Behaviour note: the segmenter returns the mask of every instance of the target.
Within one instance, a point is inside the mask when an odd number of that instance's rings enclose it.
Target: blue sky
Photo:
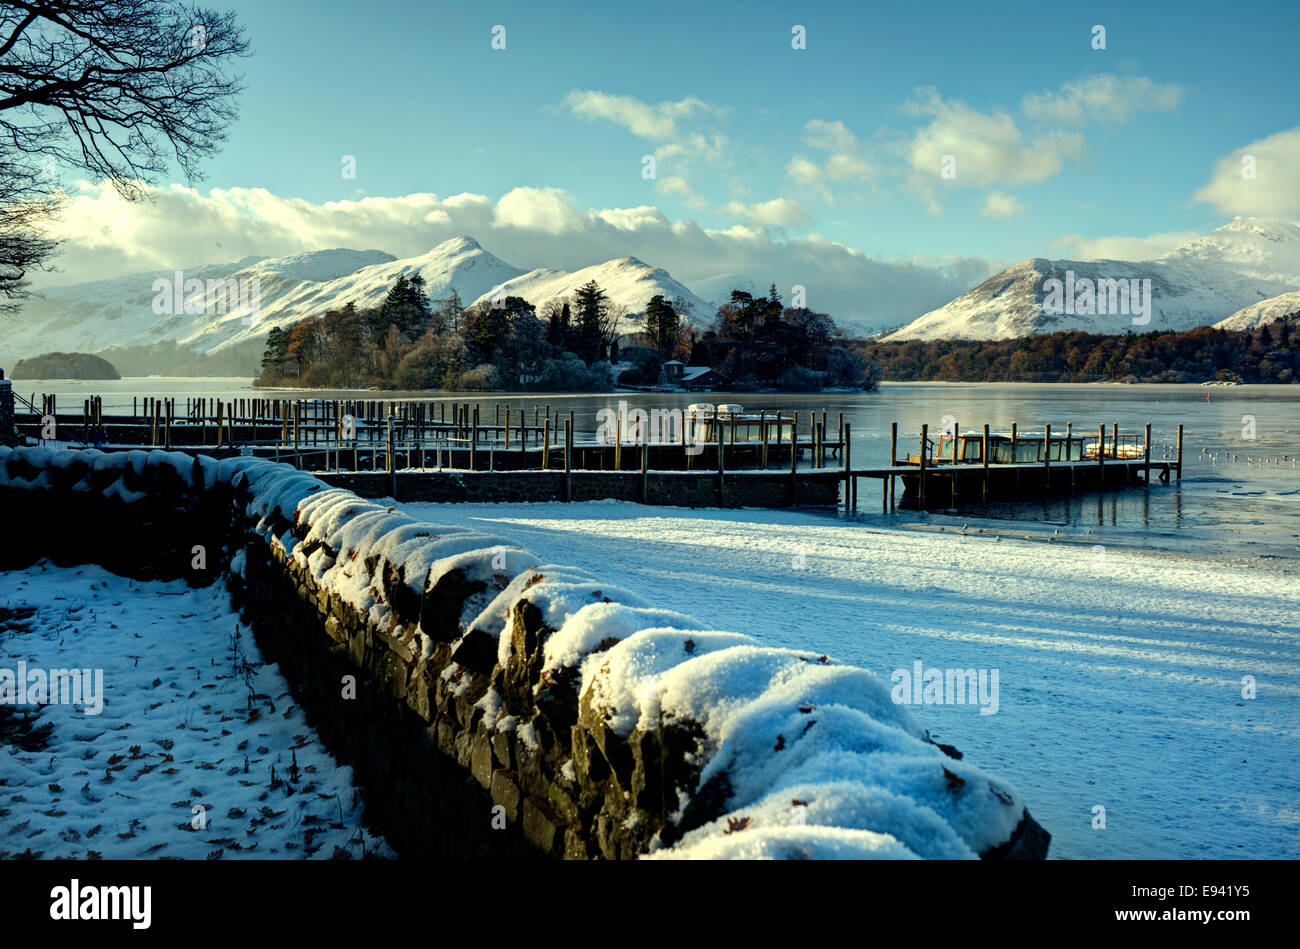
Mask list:
[[[483,196],[494,226],[472,236],[518,266],[573,266],[600,249],[636,255],[695,280],[715,272],[780,270],[781,248],[799,246],[808,260],[828,241],[880,261],[943,265],[968,284],[1006,263],[1032,256],[1153,256],[1240,213],[1300,219],[1300,132],[1293,69],[1300,3],[1210,3],[650,4],[450,4],[392,0],[355,4],[237,0],[255,53],[241,65],[249,83],[227,146],[206,168],[198,193],[254,219],[247,232],[216,243],[222,250],[271,253],[294,217],[300,246],[376,246],[400,255],[418,254],[448,229],[464,230],[485,217],[420,207],[428,227],[397,227],[399,199],[422,194]],[[656,209],[655,235],[614,219],[613,209]],[[603,213],[602,229],[560,247],[581,216]],[[349,229],[328,208],[367,199],[372,203]],[[1238,155],[1259,151],[1259,180],[1239,182]],[[806,49],[791,48],[794,25],[806,27]],[[340,174],[344,155],[356,157],[356,179]],[[495,25],[505,26],[505,50],[491,48]],[[954,157],[956,178],[940,178],[940,162]],[[1095,25],[1105,26],[1106,49],[1092,48]],[[655,179],[643,178],[644,155],[656,156]],[[730,242],[715,254],[704,244],[720,233]],[[746,241],[764,244],[751,263],[743,258]],[[367,214],[394,225],[370,228]],[[139,262],[163,253],[142,247]],[[670,224],[679,245],[665,245]]]
[[[653,203],[674,218],[694,217],[707,227],[727,226],[735,216],[690,205],[642,178],[641,158],[657,144],[611,122],[582,120],[562,105],[573,90],[595,90],[652,104],[695,97],[728,113],[687,127],[716,129],[730,142],[719,159],[659,163],[659,179],[679,172],[713,206],[788,197],[806,204],[816,230],[880,257],[957,253],[1014,258],[1036,255],[1065,232],[1093,236],[1205,229],[1221,223],[1222,213],[1190,198],[1208,179],[1214,162],[1240,146],[1297,124],[1295,81],[1288,81],[1300,19],[1296,3],[1248,4],[839,4],[458,4],[395,2],[338,5],[275,1],[235,4],[254,41],[255,55],[245,63],[249,86],[227,151],[208,167],[212,186],[256,185],[311,201],[416,192],[501,194],[518,185],[562,188],[593,208]],[[1186,91],[1175,109],[1083,126],[1086,150],[1048,180],[950,189],[937,215],[887,181],[878,190],[852,181],[828,205],[790,182],[785,169],[792,156],[812,152],[800,140],[808,120],[841,121],[860,141],[915,129],[919,121],[902,110],[919,86],[987,113],[1016,113],[1023,97],[1102,73],[1175,84]],[[1005,221],[980,216],[985,196],[995,186],[1029,206],[1027,212]],[[338,165],[342,154],[357,155],[357,180],[342,180]],[[807,50],[790,48],[794,23],[807,26]],[[1107,50],[1091,49],[1093,25],[1107,26]],[[491,27],[506,26],[506,50],[491,50]]]

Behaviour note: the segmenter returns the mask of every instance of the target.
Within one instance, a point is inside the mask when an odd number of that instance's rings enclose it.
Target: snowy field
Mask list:
[[[320,743],[275,665],[264,664],[250,633],[240,625],[222,585],[194,591],[182,583],[142,583],[119,577],[96,566],[57,568],[46,563],[4,574],[0,602],[0,689],[17,687],[3,676],[23,668],[34,687],[52,669],[92,670],[79,704],[50,704],[34,710],[0,703],[0,857],[225,859],[255,857],[283,859],[394,856],[384,841],[361,828],[362,805],[354,794],[351,768],[337,764]],[[94,670],[102,670],[102,693],[96,688]]]
[[[750,634],[770,645],[812,649],[872,670],[892,685],[894,670],[971,669],[997,672],[996,713],[983,715],[979,704],[919,704],[910,710],[938,741],[955,744],[974,765],[1014,782],[1037,820],[1052,833],[1055,858],[1296,858],[1300,853],[1300,579],[1291,571],[1113,547],[1098,553],[1089,539],[1062,543],[977,533],[895,531],[848,524],[813,512],[699,511],[601,502],[570,504],[402,504],[417,519],[468,526],[512,538],[541,558],[578,566],[715,628]],[[1246,676],[1255,678],[1256,697],[1243,697]]]

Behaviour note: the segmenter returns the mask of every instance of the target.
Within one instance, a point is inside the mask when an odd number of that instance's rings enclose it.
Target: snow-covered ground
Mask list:
[[[998,673],[997,713],[983,715],[979,705],[916,704],[910,710],[938,741],[954,744],[976,765],[1014,781],[1035,817],[1053,834],[1052,856],[1062,858],[1294,858],[1300,855],[1300,580],[1294,572],[1131,549],[1013,538],[1008,534],[906,532],[849,524],[815,513],[776,511],[694,511],[600,501],[567,505],[525,504],[399,505],[415,518],[462,525],[509,537],[542,557],[588,570],[662,607],[686,612],[710,627],[750,634],[769,645],[815,650],[871,670],[892,684],[894,670],[972,669]],[[1254,678],[1256,698],[1243,697],[1247,676]]]
[[[93,715],[93,704],[0,705],[0,858],[23,855],[70,858],[308,858],[394,856],[390,848],[361,827],[362,806],[354,791],[351,769],[336,762],[322,746],[275,665],[264,663],[250,632],[240,624],[222,584],[194,591],[182,583],[143,583],[119,577],[96,566],[58,568],[45,563],[5,574],[0,600],[0,671],[57,669],[102,670],[102,712]]]

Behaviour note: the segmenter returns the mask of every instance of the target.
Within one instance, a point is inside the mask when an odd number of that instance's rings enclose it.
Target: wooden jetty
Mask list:
[[[987,423],[978,434],[963,433],[956,424],[936,441],[930,440],[928,426],[922,424],[917,452],[898,459],[898,423],[891,424],[890,465],[876,468],[853,468],[847,448],[844,459],[846,506],[857,508],[858,478],[880,479],[882,511],[898,508],[953,508],[960,502],[1010,500],[1085,490],[1104,490],[1140,484],[1150,485],[1153,472],[1163,484],[1175,476],[1181,481],[1183,462],[1183,424],[1178,425],[1174,459],[1151,459],[1151,424],[1146,422],[1142,434],[1120,433],[1118,423],[1113,423],[1108,436],[1105,425],[1098,425],[1097,435],[1075,435],[1072,423],[1067,423],[1064,434],[1053,435],[1050,424],[1040,432],[1020,432],[1014,423],[1008,432],[992,433]],[[895,485],[902,482],[903,496],[897,499]],[[845,440],[852,435],[846,425]]]
[[[1076,432],[1071,422],[1061,430],[991,432],[953,426],[933,439],[923,424],[917,450],[899,458],[897,422],[890,427],[890,463],[881,467],[853,467],[850,428],[840,412],[832,421],[827,411],[745,413],[741,406],[697,404],[683,409],[634,410],[585,441],[578,441],[574,415],[539,403],[528,409],[495,402],[489,415],[482,404],[449,400],[131,399],[131,411],[106,412],[101,397],[84,399],[79,412],[61,412],[53,394],[29,399],[18,397],[14,422],[18,435],[91,445],[108,450],[156,448],[198,451],[219,457],[242,454],[284,461],[375,496],[405,496],[439,500],[504,498],[534,500],[621,497],[653,503],[776,506],[842,503],[856,510],[861,478],[880,480],[882,508],[954,508],[958,503],[1026,498],[1076,491],[1096,491],[1181,478],[1183,427],[1179,424],[1175,460],[1151,458],[1151,424],[1139,434],[1099,425],[1096,434]],[[475,474],[529,473],[515,481],[474,478]]]

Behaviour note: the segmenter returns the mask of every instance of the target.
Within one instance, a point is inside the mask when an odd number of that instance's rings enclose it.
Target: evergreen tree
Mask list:
[[[609,308],[609,303],[607,295],[594,280],[577,289],[575,293],[576,323],[573,351],[589,365],[600,358]]]
[[[645,331],[650,340],[651,345],[659,354],[662,359],[669,359],[676,347],[680,329],[680,318],[670,303],[666,302],[662,295],[654,295],[647,305],[644,320]]]
[[[289,339],[287,334],[276,325],[268,332],[266,347],[261,363],[264,372],[277,377],[283,373],[283,367],[286,360]]]

